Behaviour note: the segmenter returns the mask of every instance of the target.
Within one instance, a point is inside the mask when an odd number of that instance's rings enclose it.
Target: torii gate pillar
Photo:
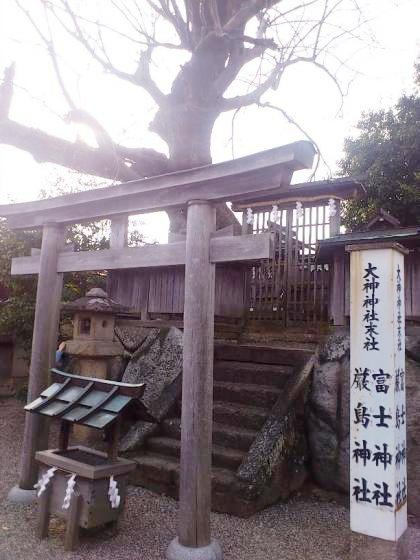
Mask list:
[[[33,400],[48,386],[49,370],[53,365],[57,339],[57,334],[63,279],[63,274],[57,272],[57,264],[58,254],[64,245],[65,238],[63,225],[48,222],[43,228],[40,258],[40,269],[38,281],[29,378],[28,397],[28,403]],[[22,503],[31,503],[35,497],[34,485],[37,480],[38,468],[35,459],[35,451],[48,448],[48,427],[45,419],[38,415],[27,413],[22,450],[19,482],[9,493],[8,499],[13,502]]]
[[[215,229],[215,209],[212,204],[204,201],[191,201],[188,206],[186,248],[184,321],[181,454],[179,534],[171,543],[167,551],[167,560],[222,560],[222,552],[219,543],[211,538],[210,523],[211,501],[211,471],[213,384],[214,316],[215,264],[210,261],[210,238]]]

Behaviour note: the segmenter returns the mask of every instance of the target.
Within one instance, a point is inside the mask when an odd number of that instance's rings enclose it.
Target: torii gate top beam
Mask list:
[[[134,181],[100,189],[86,191],[39,201],[0,206],[0,216],[7,218],[9,227],[13,229],[36,228],[51,222],[66,224],[114,216],[120,214],[132,214],[150,212],[184,205],[194,198],[213,202],[245,200],[263,192],[267,194],[276,193],[288,186],[294,171],[311,167],[315,153],[313,145],[307,141],[297,142],[234,160]]]

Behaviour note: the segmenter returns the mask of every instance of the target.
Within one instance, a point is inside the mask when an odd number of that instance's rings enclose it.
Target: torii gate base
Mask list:
[[[212,539],[209,545],[196,548],[192,548],[183,546],[179,543],[179,539],[177,536],[168,547],[166,555],[167,560],[222,560],[223,556],[222,550],[217,540]]]

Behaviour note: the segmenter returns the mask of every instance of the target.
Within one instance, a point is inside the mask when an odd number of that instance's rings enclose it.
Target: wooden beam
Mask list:
[[[122,269],[181,265],[185,264],[185,243],[175,243],[166,245],[156,245],[128,248],[118,250],[108,249],[97,251],[83,251],[71,253],[60,253],[57,264],[57,272],[75,272],[105,270],[118,270]],[[40,273],[39,257],[19,257],[12,259],[11,275],[32,274]]]
[[[234,236],[235,234],[235,227],[234,223],[229,225],[215,231],[211,236],[212,238],[217,237],[221,237]]]
[[[306,141],[301,141],[234,160],[130,182],[115,186],[76,193],[34,202],[5,205],[0,205],[0,216],[8,218],[8,226],[13,229],[21,229],[39,227],[48,222],[72,223],[127,213],[131,214],[149,212],[185,205],[192,199],[202,199],[210,202],[233,201],[262,193],[275,195],[288,186],[293,171],[311,167],[315,151],[313,145]]]
[[[137,247],[96,251],[64,252],[59,253],[57,263],[57,273],[105,270],[115,270],[174,266],[185,265],[185,259],[186,245],[184,241],[175,243]],[[264,234],[223,237],[215,237],[210,239],[210,257],[212,263],[238,262],[270,258],[272,247],[272,239],[269,233]],[[40,274],[40,256],[30,256],[12,258],[11,275]]]
[[[257,260],[270,258],[272,256],[273,238],[270,232],[256,235],[251,234],[247,235],[227,237],[215,237],[210,240],[210,259],[212,263],[235,262],[240,262]]]

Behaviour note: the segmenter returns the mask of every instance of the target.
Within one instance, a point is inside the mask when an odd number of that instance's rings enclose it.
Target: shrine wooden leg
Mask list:
[[[71,551],[76,549],[79,543],[79,516],[82,498],[78,493],[74,493],[71,498],[68,517],[66,527],[65,541],[64,546],[65,550]]]
[[[43,539],[48,536],[48,531],[50,516],[50,499],[52,490],[52,486],[49,484],[39,498],[38,513],[38,521],[37,532],[38,538]]]

